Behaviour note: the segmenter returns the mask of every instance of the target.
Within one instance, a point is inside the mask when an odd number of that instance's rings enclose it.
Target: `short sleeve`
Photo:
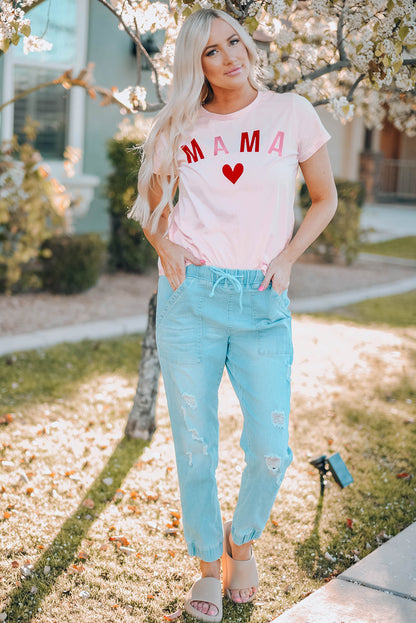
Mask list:
[[[295,102],[294,100],[295,119],[298,142],[298,160],[301,164],[309,158],[332,137],[330,135],[323,125],[314,107],[307,99],[300,95],[294,94]]]
[[[166,150],[167,140],[165,135],[163,133],[157,137],[153,153],[153,173],[160,174],[162,173],[162,163],[164,151]]]

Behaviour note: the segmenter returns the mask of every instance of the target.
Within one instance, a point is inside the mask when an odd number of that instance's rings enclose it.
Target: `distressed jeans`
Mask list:
[[[157,345],[167,399],[175,450],[182,507],[184,534],[189,554],[212,562],[221,556],[223,548],[223,531],[216,479],[219,433],[218,410],[218,390],[225,366],[241,406],[244,422],[240,444],[246,456],[239,495],[232,522],[232,538],[237,545],[259,538],[267,521],[286,470],[293,456],[288,444],[288,424],[290,405],[290,374],[293,354],[289,302],[286,292],[279,296],[270,285],[265,291],[257,291],[264,277],[260,270],[239,270],[190,265],[186,269],[186,279],[174,292],[165,276],[160,276],[157,306]]]

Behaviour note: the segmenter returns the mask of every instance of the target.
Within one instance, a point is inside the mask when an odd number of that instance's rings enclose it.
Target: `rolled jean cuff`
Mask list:
[[[199,548],[193,543],[189,543],[187,546],[188,552],[190,556],[195,556],[206,562],[213,562],[221,558],[223,551],[223,540],[215,547],[203,548]]]
[[[232,528],[232,539],[235,544],[240,546],[253,540],[255,540],[259,539],[262,533],[262,531],[256,530],[251,531],[249,534],[243,535],[239,535],[235,533],[234,532]]]

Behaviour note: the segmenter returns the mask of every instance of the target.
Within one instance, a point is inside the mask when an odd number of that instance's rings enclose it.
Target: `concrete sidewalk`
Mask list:
[[[416,623],[416,523],[414,523],[323,587],[319,589],[274,620],[270,623]]]

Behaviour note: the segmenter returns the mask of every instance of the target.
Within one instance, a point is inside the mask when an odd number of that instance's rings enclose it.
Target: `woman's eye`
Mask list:
[[[230,41],[231,45],[235,45],[235,44],[239,43],[240,40],[237,38],[235,39],[233,39]]]
[[[206,56],[212,56],[216,53],[216,49],[215,49],[208,51],[206,54]]]

